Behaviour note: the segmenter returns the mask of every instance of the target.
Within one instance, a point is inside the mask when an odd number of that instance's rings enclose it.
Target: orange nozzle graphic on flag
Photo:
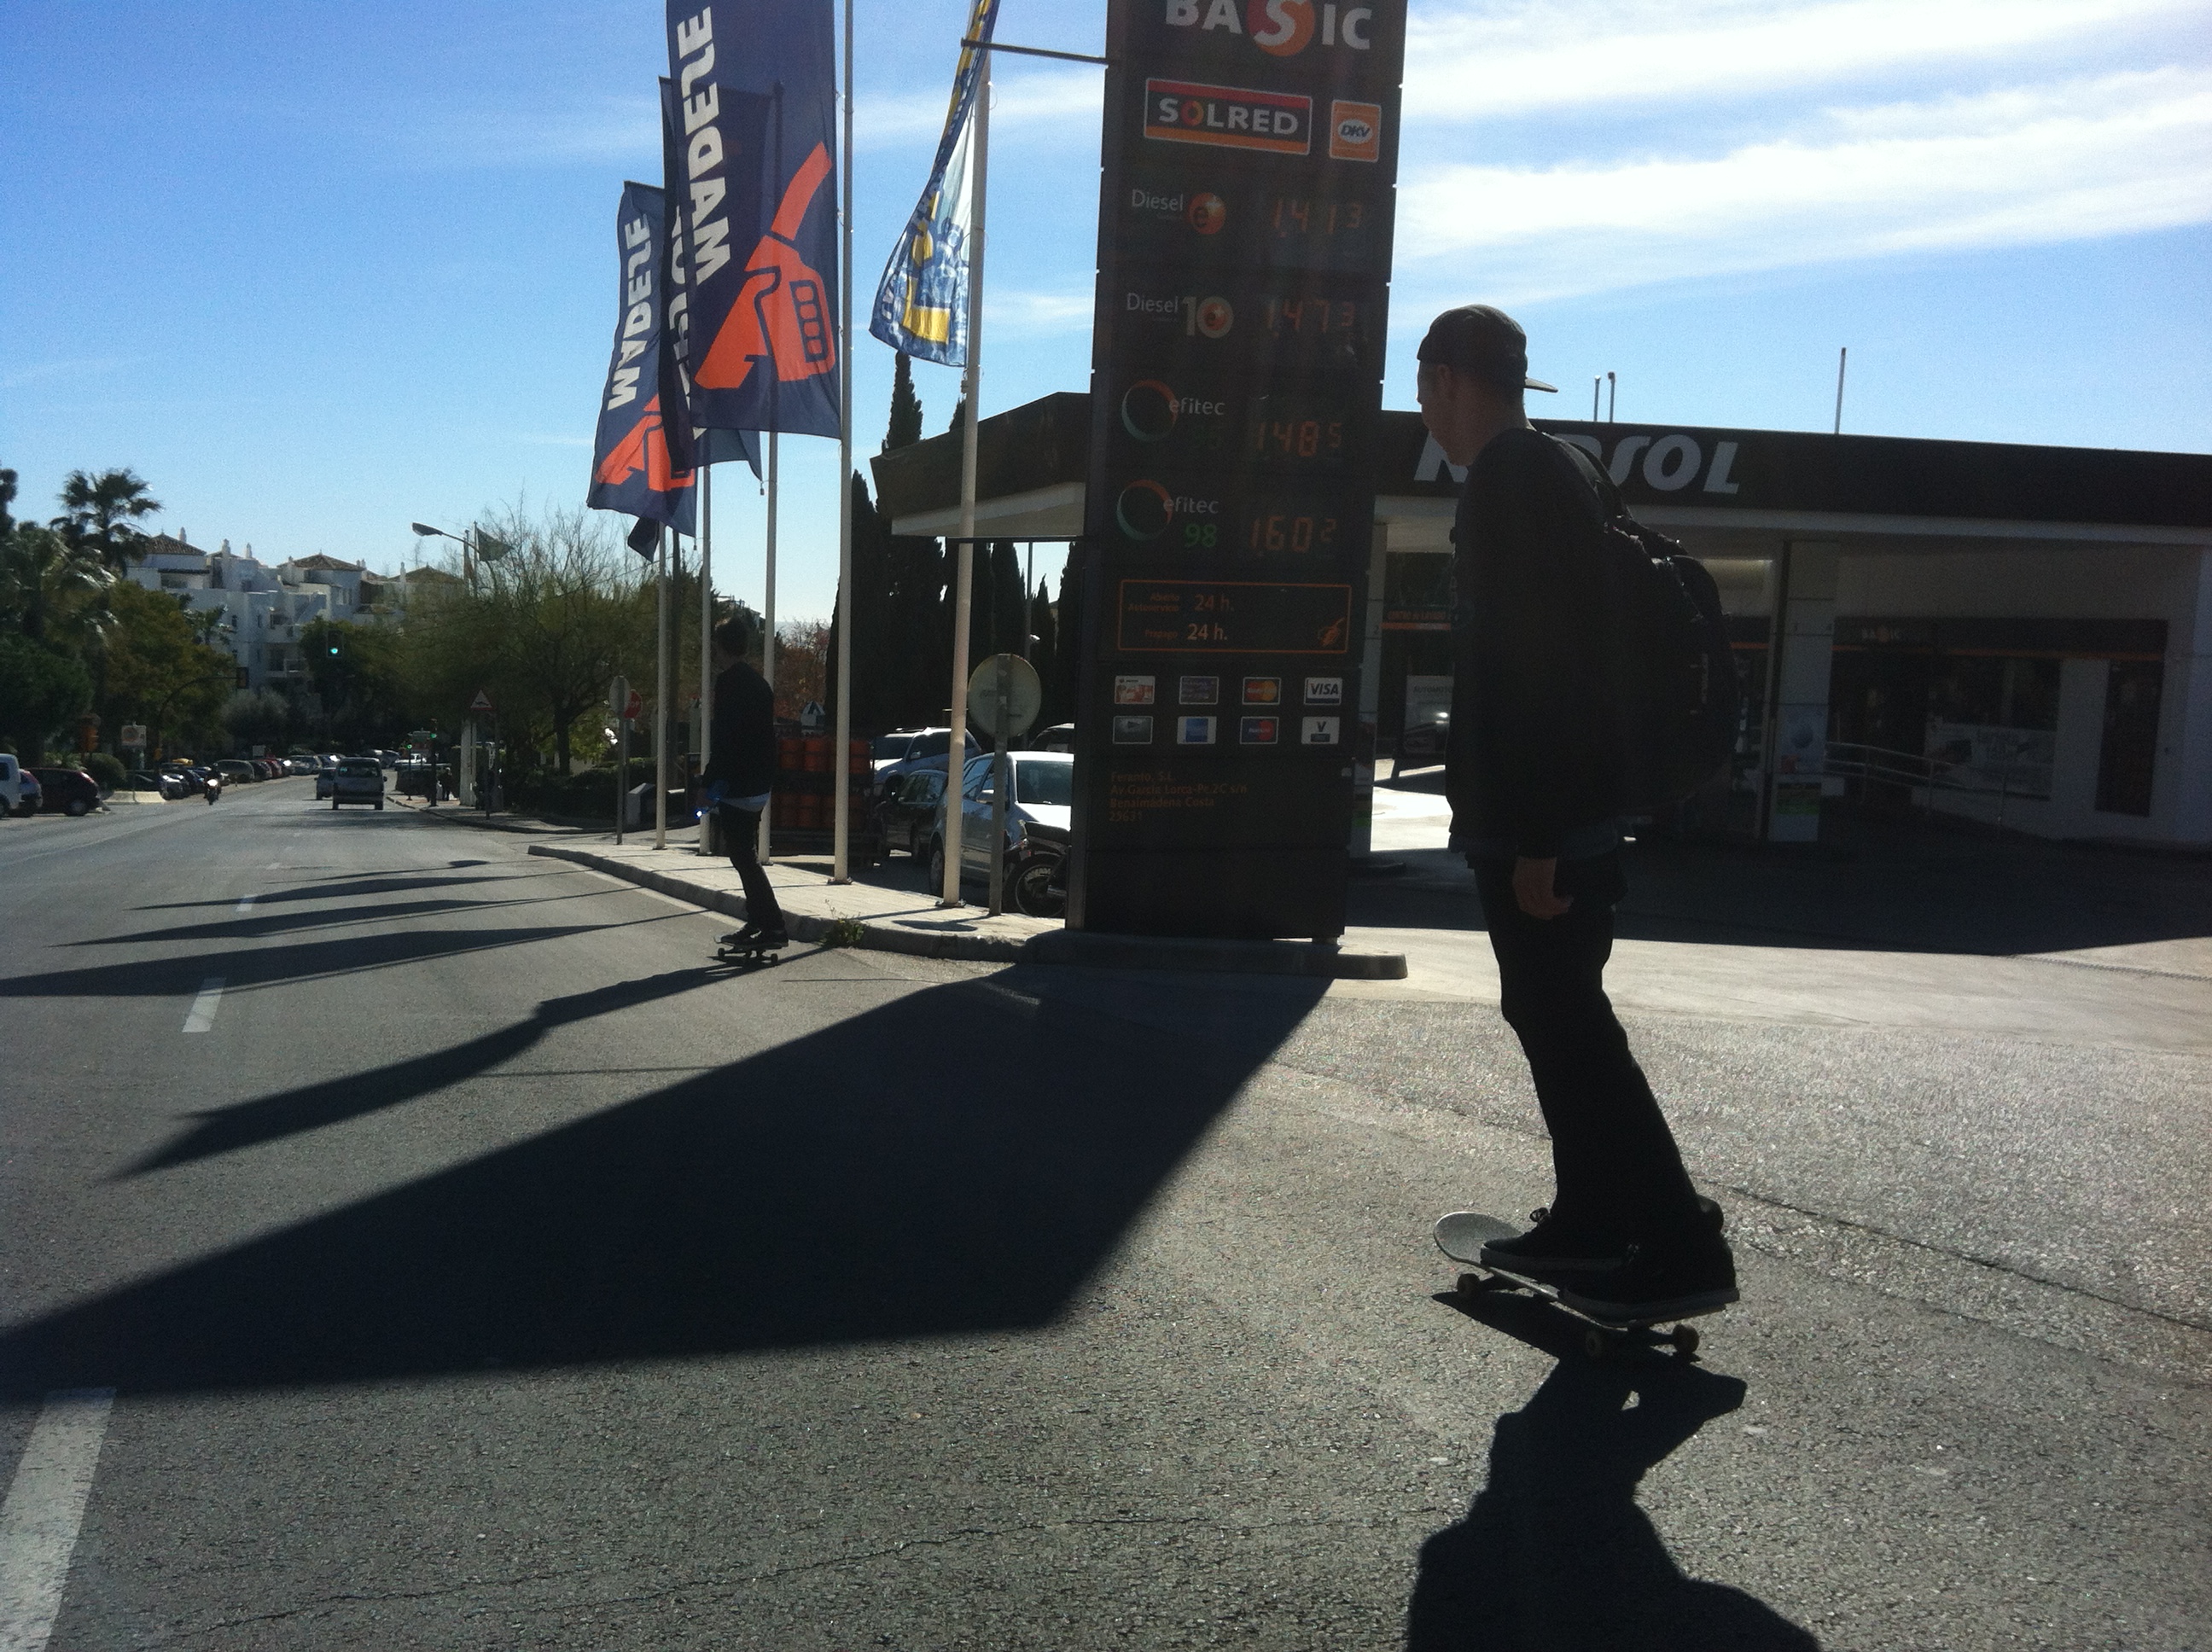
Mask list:
[[[835,341],[829,319],[828,288],[821,275],[800,258],[795,239],[816,197],[830,173],[831,163],[826,146],[817,144],[787,185],[772,222],[748,259],[739,295],[693,377],[702,388],[728,391],[742,386],[757,361],[772,360],[779,380],[791,382],[829,373],[836,367]]]
[[[611,449],[599,468],[596,479],[604,485],[618,487],[641,469],[647,472],[647,485],[657,493],[693,485],[693,472],[674,473],[672,469],[659,410],[659,401],[657,396],[646,404],[638,422]]]

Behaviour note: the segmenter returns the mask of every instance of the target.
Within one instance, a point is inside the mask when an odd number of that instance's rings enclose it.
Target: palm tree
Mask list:
[[[94,636],[113,621],[106,594],[117,576],[88,546],[72,544],[54,531],[20,525],[0,543],[0,611],[14,616],[26,637],[44,641],[51,630],[58,641],[66,634],[82,641]]]
[[[148,483],[127,468],[93,474],[79,469],[68,474],[59,497],[66,513],[52,525],[75,545],[91,549],[106,566],[119,572],[125,568],[132,542],[141,536],[134,523],[165,508],[149,495]]]

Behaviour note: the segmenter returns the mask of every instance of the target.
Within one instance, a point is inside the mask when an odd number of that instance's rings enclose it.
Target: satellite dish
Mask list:
[[[983,660],[969,678],[966,701],[969,720],[995,738],[1000,738],[999,706],[1001,665],[1006,666],[1008,736],[1024,735],[1033,725],[1043,702],[1041,679],[1030,662],[1017,655],[1001,654]]]

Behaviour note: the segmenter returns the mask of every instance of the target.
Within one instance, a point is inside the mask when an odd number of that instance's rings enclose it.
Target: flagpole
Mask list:
[[[961,793],[966,742],[966,701],[974,550],[981,355],[982,293],[987,212],[988,115],[992,75],[991,52],[982,51],[974,112],[974,215],[969,243],[969,303],[957,567],[953,621],[952,662],[943,838],[945,864],[939,906],[959,907],[963,851]]]
[[[840,357],[841,420],[840,440],[840,557],[839,561],[837,710],[831,768],[836,779],[832,883],[848,884],[852,659],[854,651],[852,525],[852,281],[854,65],[853,0],[845,0],[843,13],[843,145],[841,265]]]
[[[700,623],[700,689],[697,735],[702,777],[711,759],[713,693],[712,644],[713,615],[711,569],[712,542],[711,463],[699,465],[701,532],[699,538]],[[708,814],[702,794],[696,847],[698,855],[704,857],[711,853]]]
[[[774,687],[775,679],[777,538],[778,525],[780,432],[768,432],[764,597],[765,613],[762,643],[763,676],[770,690],[772,729],[774,720]],[[761,815],[757,857],[764,865],[772,860],[772,820],[773,802]]]
[[[668,773],[669,714],[669,629],[668,546],[673,530],[665,526],[656,540],[657,597],[657,689],[654,725],[656,793],[654,849],[666,848],[666,799]]]

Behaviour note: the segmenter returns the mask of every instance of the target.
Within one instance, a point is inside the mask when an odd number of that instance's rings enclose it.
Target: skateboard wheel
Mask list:
[[[1680,1325],[1673,1331],[1670,1339],[1678,1354],[1686,1358],[1695,1354],[1701,1342],[1700,1333],[1693,1326]]]

